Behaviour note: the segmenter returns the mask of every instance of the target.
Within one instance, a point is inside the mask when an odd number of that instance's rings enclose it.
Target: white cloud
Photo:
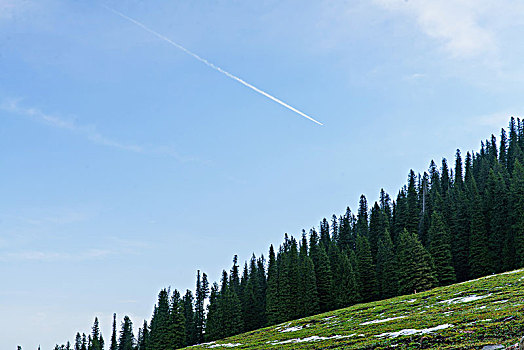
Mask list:
[[[98,249],[90,249],[84,251],[71,253],[67,252],[42,251],[34,250],[29,250],[14,252],[8,252],[0,254],[0,261],[32,261],[39,262],[62,261],[80,261],[98,259],[116,253],[110,250]]]
[[[401,13],[409,17],[414,18],[423,32],[430,37],[440,41],[443,49],[455,58],[470,58],[478,56],[497,54],[498,46],[494,28],[490,27],[485,19],[490,13],[492,6],[483,0],[441,0],[437,1],[415,0],[374,0],[377,4],[389,10]]]
[[[195,157],[181,155],[171,147],[167,146],[149,146],[149,147],[133,144],[123,143],[112,138],[106,136],[97,131],[96,127],[91,125],[81,125],[72,119],[68,119],[44,112],[34,107],[26,107],[20,104],[20,99],[8,99],[0,103],[0,109],[10,113],[25,116],[37,122],[43,123],[49,126],[78,134],[84,137],[94,144],[100,145],[141,154],[158,155],[171,157],[181,162],[195,162],[209,165],[209,162],[203,161]]]

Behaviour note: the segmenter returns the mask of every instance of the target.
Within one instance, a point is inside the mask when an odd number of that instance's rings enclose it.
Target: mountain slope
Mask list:
[[[468,349],[481,347],[488,344],[514,345],[524,334],[524,269],[523,269],[448,286],[437,288],[428,291],[370,303],[354,305],[350,307],[265,328],[242,334],[215,342],[193,346],[186,349],[228,348],[243,349],[380,349],[395,348],[400,349],[411,348]]]

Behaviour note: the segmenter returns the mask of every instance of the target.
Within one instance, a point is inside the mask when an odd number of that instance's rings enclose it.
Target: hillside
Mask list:
[[[374,349],[396,348],[401,349],[435,348],[442,349],[463,349],[480,348],[484,345],[493,344],[514,345],[524,334],[524,269],[521,269],[418,293],[375,302],[354,305],[350,307],[281,324],[253,331],[218,341],[190,347],[185,349],[233,348],[240,349]]]

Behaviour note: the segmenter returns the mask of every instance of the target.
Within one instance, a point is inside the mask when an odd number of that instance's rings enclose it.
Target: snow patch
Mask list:
[[[307,325],[303,326],[298,326],[290,327],[279,331],[282,332],[280,333],[291,332],[298,331],[304,329],[302,328],[309,326]]]
[[[445,324],[434,327],[419,330],[415,329],[404,329],[397,332],[391,332],[383,333],[379,335],[375,335],[375,337],[389,337],[394,338],[399,336],[408,335],[421,334],[425,334],[440,330],[449,328],[454,326],[451,324]]]
[[[356,335],[358,334],[351,334],[349,335],[336,335],[328,337],[318,336],[313,336],[305,338],[298,338],[290,339],[282,341],[268,341],[267,343],[274,345],[278,345],[294,343],[311,342],[327,340],[334,339],[339,339],[348,338],[356,336],[366,336],[362,334]]]
[[[464,303],[479,300],[490,296],[492,295],[491,293],[486,295],[480,296],[475,295],[464,297],[458,297],[438,302],[440,303],[446,303],[451,304]]]
[[[395,317],[384,319],[374,320],[365,322],[360,324],[361,325],[366,325],[373,324],[382,323],[398,319],[406,318],[406,316],[397,316],[399,317]]]
[[[404,302],[408,303],[412,303],[417,301],[417,299],[411,299]]]
[[[522,272],[524,271],[524,269],[518,269],[520,270],[516,270],[502,273],[500,274],[503,275],[513,274],[517,273]]]
[[[506,299],[504,300],[500,300],[493,302],[496,303],[505,303],[509,301],[510,300]]]
[[[243,344],[239,343],[227,343],[223,344],[215,344],[208,347],[209,348],[227,347],[229,348],[234,347],[240,346]]]

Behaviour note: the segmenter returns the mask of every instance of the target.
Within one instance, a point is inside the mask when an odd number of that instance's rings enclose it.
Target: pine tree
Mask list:
[[[380,298],[389,298],[398,294],[399,287],[398,278],[398,262],[394,251],[394,247],[388,231],[386,230],[384,236],[380,238],[378,243],[377,262],[376,271],[377,269],[377,285],[379,292]]]
[[[215,282],[212,286],[210,292],[208,308],[206,328],[206,340],[213,341],[220,338],[221,334],[221,316],[219,313],[219,304],[218,306],[219,298],[219,285]]]
[[[267,288],[266,301],[267,319],[268,325],[272,325],[281,322],[279,303],[279,297],[278,292],[279,288],[278,283],[278,275],[277,264],[274,250],[273,245],[271,245],[269,251],[268,269],[267,276]]]
[[[375,300],[377,296],[376,279],[376,273],[371,254],[369,243],[365,236],[359,235],[356,242],[356,252],[359,275],[358,277],[361,288],[360,290],[361,296],[363,301],[370,301]]]
[[[431,225],[429,231],[429,252],[433,259],[435,269],[435,273],[440,286],[450,284],[454,282],[456,278],[454,269],[452,263],[452,256],[449,232],[443,221],[442,216],[436,211],[434,211],[431,218]]]
[[[316,287],[316,282],[314,266],[312,261],[307,252],[307,241],[305,236],[305,232],[303,232],[303,237],[299,255],[299,267],[298,271],[299,275],[297,308],[299,317],[304,317],[312,315],[319,311],[318,300],[318,295]]]
[[[171,301],[169,313],[170,321],[169,323],[170,327],[169,331],[171,335],[171,341],[170,348],[180,348],[184,346],[186,338],[185,327],[185,320],[182,303],[181,297],[179,292],[175,289],[172,296]]]
[[[117,350],[118,345],[117,342],[116,323],[116,313],[113,314],[112,334],[111,338],[110,349],[108,350]]]
[[[329,259],[323,245],[317,244],[317,238],[315,230],[311,230],[310,237],[310,256],[313,262],[315,271],[315,277],[317,288],[319,308],[322,313],[331,309],[333,302],[332,286],[333,284],[332,274]]]
[[[193,296],[191,290],[186,290],[186,294],[184,295],[182,303],[183,305],[183,310],[185,321],[185,344],[186,346],[195,344],[195,337],[196,333],[194,319],[195,321],[195,316],[193,306]]]
[[[196,343],[202,343],[204,339],[205,323],[204,303],[208,296],[209,292],[209,284],[207,280],[207,276],[204,272],[202,275],[202,280],[200,276],[200,271],[197,271],[196,295],[195,306],[195,323],[196,335],[195,337]]]
[[[355,275],[348,256],[344,252],[340,251],[338,247],[333,244],[329,248],[329,255],[333,278],[333,308],[339,308],[346,307],[356,302],[358,294]]]
[[[399,238],[398,250],[399,272],[399,289],[400,293],[405,294],[427,290],[435,286],[437,281],[434,275],[434,269],[432,260],[430,255],[420,242],[415,234],[409,232],[405,229]]]
[[[149,343],[148,346],[149,350],[160,350],[168,348],[173,344],[172,323],[172,319],[170,313],[169,291],[163,288],[159,293],[158,298],[158,302],[154,309],[153,315],[151,320],[150,327]]]
[[[119,343],[118,350],[135,350],[134,347],[134,342],[135,344],[134,337],[132,327],[132,323],[129,317],[125,315],[124,319],[120,333]]]
[[[97,317],[95,317],[94,323],[92,328],[91,341],[88,347],[88,350],[102,350],[104,345],[104,341],[99,328],[99,322]]]
[[[468,184],[468,188],[470,201],[469,212],[471,224],[469,258],[470,273],[472,278],[477,278],[491,273],[491,266],[493,265],[490,260],[490,256],[488,248],[488,237],[486,229],[485,218],[482,212],[482,201],[477,189],[476,182],[472,178]]]
[[[150,348],[148,347],[149,341],[149,330],[148,326],[147,321],[144,320],[143,327],[141,328],[139,332],[139,336],[137,342],[137,350],[147,350]]]
[[[512,200],[511,205],[512,222],[513,224],[512,229],[515,245],[516,262],[515,263],[516,267],[524,267],[524,168],[518,160],[515,163],[510,190],[511,190],[511,196]]]
[[[239,333],[243,330],[243,326],[240,301],[237,295],[233,292],[228,284],[228,276],[226,271],[223,270],[222,285],[218,299],[218,312],[220,321],[219,330],[220,337],[228,337]]]

